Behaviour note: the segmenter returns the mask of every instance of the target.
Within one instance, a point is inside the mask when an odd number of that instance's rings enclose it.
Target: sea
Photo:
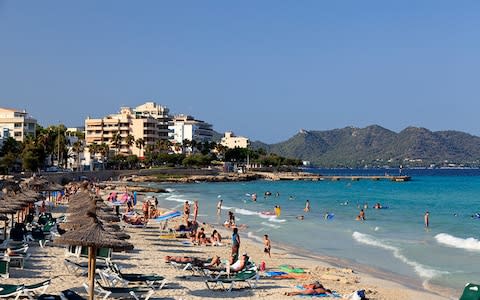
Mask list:
[[[315,256],[331,258],[332,262],[343,267],[354,266],[381,274],[405,284],[434,291],[452,297],[460,295],[466,283],[480,281],[480,169],[319,169],[311,168],[303,171],[326,175],[411,175],[411,181],[403,182],[363,179],[356,181],[349,180],[297,181],[270,181],[262,180],[247,182],[172,184],[147,183],[148,185],[165,188],[170,193],[156,194],[162,207],[181,210],[185,201],[199,200],[199,219],[220,226],[225,221],[228,211],[234,211],[237,224],[246,224],[248,228],[241,230],[241,235],[260,242],[264,234],[268,234],[274,245],[285,245]],[[219,199],[223,199],[222,216],[216,216],[216,206]],[[366,221],[355,220],[361,208],[365,211]],[[270,214],[276,205],[281,206],[281,213],[278,217]],[[424,224],[424,215],[428,210],[430,223],[427,229]],[[304,212],[306,199],[310,202],[311,212]],[[375,203],[381,203],[382,209],[373,209]],[[252,201],[252,194],[257,194],[257,201]]]

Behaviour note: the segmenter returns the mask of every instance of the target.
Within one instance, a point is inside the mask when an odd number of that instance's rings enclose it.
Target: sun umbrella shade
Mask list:
[[[105,230],[101,224],[97,221],[94,221],[93,223],[83,226],[75,230],[64,233],[61,237],[55,239],[55,243],[89,247],[95,247],[99,248],[101,247],[114,248],[118,249],[121,248],[125,250],[133,250],[133,245],[129,243],[117,240],[115,235]]]

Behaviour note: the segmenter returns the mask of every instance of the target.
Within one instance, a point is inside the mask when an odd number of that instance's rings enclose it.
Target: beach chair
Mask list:
[[[87,275],[88,271],[88,263],[86,262],[76,262],[68,259],[64,259],[64,264],[67,270],[68,271],[72,274],[76,274],[82,276],[83,276]],[[99,270],[106,268],[106,264],[98,263],[97,261],[96,265],[96,269]]]
[[[86,300],[85,298],[79,295],[74,291],[72,290],[68,289],[61,292],[60,295],[61,300]]]
[[[136,287],[108,287],[102,286],[100,282],[97,281],[95,286],[94,291],[98,293],[98,297],[103,295],[103,300],[105,300],[110,297],[113,298],[121,298],[132,297],[136,300],[140,300],[142,297],[144,300],[148,300],[154,293],[154,289],[150,288]],[[87,292],[89,291],[89,286],[85,282],[83,285]]]
[[[6,259],[0,259],[0,277],[5,278],[9,278],[9,268],[10,262],[8,258]]]
[[[112,250],[111,248],[98,248],[96,252],[96,256],[97,260],[111,261]],[[80,253],[80,257],[88,258],[88,247],[81,247]]]
[[[231,277],[219,277],[215,279],[207,279],[205,282],[208,289],[213,289],[218,286],[220,286],[222,290],[226,291],[231,292],[234,287],[240,283],[246,283],[251,288],[256,288],[259,276],[258,272],[255,270],[246,270],[236,274],[235,276]]]
[[[107,265],[108,269],[107,269],[114,278],[111,279],[115,280],[126,286],[129,283],[143,283],[153,288],[158,289],[162,289],[167,282],[166,278],[162,276],[155,274],[131,273],[123,273],[117,265],[113,263],[109,262]]]
[[[69,245],[66,249],[65,247],[65,257],[72,257],[70,256],[76,257],[80,257],[80,255],[82,247],[80,246]]]
[[[467,283],[459,300],[480,300],[480,285],[477,284]]]
[[[0,284],[0,298],[13,298],[16,300],[20,297],[23,291],[24,287],[24,285],[16,285]]]
[[[51,278],[42,282],[35,284],[29,285],[25,285],[23,290],[23,294],[27,296],[30,300],[34,300],[37,296],[45,293],[49,286],[51,282]]]

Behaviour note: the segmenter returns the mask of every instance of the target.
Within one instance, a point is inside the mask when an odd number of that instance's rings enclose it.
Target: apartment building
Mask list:
[[[203,121],[194,119],[194,117],[187,115],[180,114],[182,115],[176,115],[173,119],[171,127],[170,125],[171,133],[171,142],[182,145],[184,140],[195,141],[199,142],[212,141],[213,133],[212,125]]]
[[[9,137],[13,137],[16,141],[23,142],[26,137],[30,135],[34,137],[36,136],[36,130],[37,120],[31,117],[25,110],[21,110],[5,108],[0,108],[0,139],[6,139]]]
[[[250,142],[248,138],[239,136],[235,136],[233,132],[225,132],[224,137],[223,136],[220,143],[224,146],[231,149],[236,148],[247,148],[250,144]]]
[[[111,150],[119,154],[128,155],[136,155],[140,157],[144,156],[146,145],[153,145],[160,140],[169,140],[169,131],[168,127],[169,123],[168,109],[153,102],[148,102],[133,109],[129,107],[121,107],[119,114],[112,114],[100,119],[87,118],[85,121],[85,133],[86,149],[93,143],[100,144],[105,143],[109,146]],[[114,140],[118,133],[121,137],[119,146],[116,148]],[[143,140],[143,145],[137,146],[136,141]],[[87,158],[85,163],[89,163],[89,158]],[[129,136],[133,137],[129,141]]]

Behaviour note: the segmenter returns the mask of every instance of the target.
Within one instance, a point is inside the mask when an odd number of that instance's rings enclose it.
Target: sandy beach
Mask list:
[[[197,246],[178,238],[168,239],[160,239],[160,224],[152,220],[146,228],[126,228],[125,232],[131,236],[130,242],[135,246],[134,251],[115,253],[111,259],[129,273],[155,273],[167,277],[168,283],[164,288],[155,292],[153,299],[191,299],[224,298],[234,297],[240,299],[291,299],[291,296],[284,296],[285,292],[297,290],[296,286],[318,280],[326,287],[346,296],[357,290],[364,290],[368,299],[449,299],[438,295],[406,287],[392,281],[375,277],[356,268],[337,268],[316,257],[305,256],[295,249],[277,245],[272,240],[272,257],[270,258],[263,253],[263,245],[256,241],[250,239],[240,231],[241,240],[240,253],[246,252],[258,266],[264,260],[267,271],[278,271],[278,266],[285,264],[305,269],[305,276],[294,279],[274,279],[263,276],[262,271],[256,289],[242,288],[227,292],[219,290],[209,290],[205,283],[205,278],[191,272],[179,270],[164,262],[164,256],[168,255],[207,258],[217,255],[226,260],[231,252],[231,231],[223,227],[219,228],[208,224],[202,224],[208,237],[214,229],[220,230],[223,240],[224,246]],[[32,242],[29,250],[31,257],[26,261],[24,269],[12,268],[8,279],[2,279],[3,284],[32,284],[48,278],[53,279],[47,293],[56,294],[65,289],[71,289],[86,297],[86,292],[81,285],[88,279],[68,272],[64,265],[65,247],[49,243],[45,248],[40,248],[38,244]],[[64,214],[66,207],[58,206],[51,212],[56,216]],[[167,224],[171,227],[177,226],[183,218],[177,218]],[[136,210],[141,213],[142,195],[136,206]],[[101,190],[102,197],[106,198],[110,190]]]

